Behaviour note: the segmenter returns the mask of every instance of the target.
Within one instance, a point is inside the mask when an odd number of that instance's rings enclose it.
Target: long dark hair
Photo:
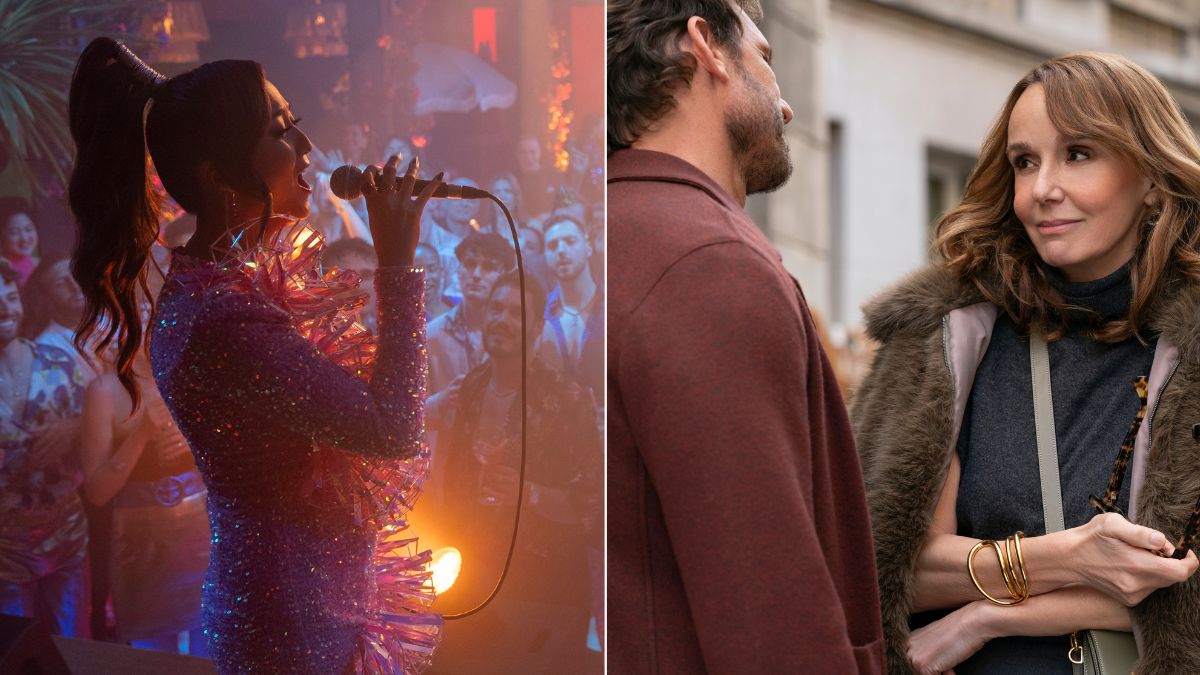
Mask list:
[[[252,171],[252,152],[271,119],[262,65],[251,61],[216,61],[166,80],[110,38],[96,38],[82,52],[72,80],[69,103],[70,129],[78,151],[69,189],[70,204],[78,225],[78,241],[71,270],[87,301],[75,338],[81,352],[90,344],[98,352],[117,340],[117,375],[137,407],[140,397],[131,367],[137,350],[146,343],[138,307],[138,287],[149,297],[145,276],[150,249],[159,231],[159,199],[148,176],[150,159],[169,195],[191,214],[211,207],[217,197],[205,174],[209,165],[222,186],[264,200],[264,219],[271,209],[271,196],[264,181]]]

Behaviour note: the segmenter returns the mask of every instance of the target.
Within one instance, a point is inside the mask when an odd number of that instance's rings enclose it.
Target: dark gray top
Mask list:
[[[1050,279],[1071,304],[1096,312],[1072,311],[1064,337],[1049,344],[1053,408],[1066,528],[1083,525],[1098,513],[1088,500],[1091,493],[1102,497],[1121,443],[1140,405],[1132,383],[1138,375],[1149,376],[1155,339],[1146,347],[1133,338],[1113,345],[1089,337],[1089,328],[1097,322],[1096,315],[1109,319],[1126,313],[1132,293],[1129,265],[1106,277],[1092,282],[1071,283],[1053,274]],[[1030,536],[1045,534],[1034,419],[1028,336],[1020,334],[1012,321],[1001,313],[973,384],[957,446],[962,468],[956,506],[959,535],[975,538],[1002,540],[1019,529]],[[1067,636],[1052,638],[1012,638],[993,640],[971,659],[955,669],[957,673],[1070,673]],[[1127,471],[1118,506],[1127,511],[1129,483]],[[984,564],[997,564],[991,551],[981,553]]]

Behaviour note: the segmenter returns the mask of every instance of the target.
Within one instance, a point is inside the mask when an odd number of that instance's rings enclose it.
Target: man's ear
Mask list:
[[[711,28],[705,19],[693,15],[688,21],[686,31],[680,39],[680,49],[692,54],[696,61],[697,67],[707,72],[712,76],[723,82],[728,82],[729,78],[730,56],[726,51],[730,48],[736,48],[736,44],[729,47],[719,47],[714,44]]]

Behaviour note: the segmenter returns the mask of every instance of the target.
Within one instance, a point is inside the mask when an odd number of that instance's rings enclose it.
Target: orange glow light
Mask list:
[[[462,564],[462,556],[460,551],[453,547],[445,547],[434,552],[430,564],[430,569],[432,573],[432,583],[436,594],[442,594],[454,585],[461,570]]]

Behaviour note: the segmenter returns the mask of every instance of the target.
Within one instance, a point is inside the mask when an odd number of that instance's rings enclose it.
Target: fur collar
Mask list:
[[[939,329],[942,317],[955,309],[985,301],[978,290],[963,284],[940,266],[928,265],[910,274],[875,296],[863,306],[866,331],[869,337],[883,344],[896,337],[925,337]],[[1149,327],[1152,333],[1164,336],[1180,349],[1181,362],[1200,364],[1200,321],[1200,283],[1188,281],[1176,276],[1166,282],[1150,311]]]

